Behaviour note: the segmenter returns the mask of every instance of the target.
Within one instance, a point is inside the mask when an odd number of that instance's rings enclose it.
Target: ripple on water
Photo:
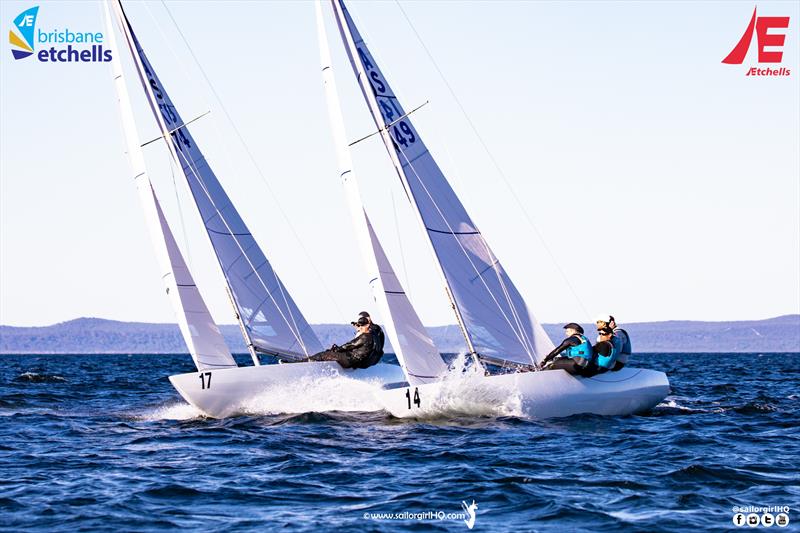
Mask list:
[[[462,512],[461,501],[478,503],[475,530],[500,531],[684,531],[729,528],[733,505],[761,504],[794,505],[800,480],[794,465],[800,452],[797,382],[787,378],[800,367],[800,358],[783,354],[758,356],[639,355],[648,367],[669,371],[674,393],[647,415],[624,417],[577,416],[558,420],[527,420],[518,416],[513,397],[487,397],[468,380],[453,382],[440,401],[436,418],[398,421],[384,412],[351,412],[375,392],[371,384],[311,381],[266,393],[241,407],[241,415],[223,420],[210,419],[180,399],[166,377],[192,368],[187,356],[5,356],[0,372],[0,526],[18,530],[151,530],[168,529],[346,531],[438,530],[467,531],[462,520],[381,522],[363,519],[363,512]],[[463,406],[483,405],[468,417]]]

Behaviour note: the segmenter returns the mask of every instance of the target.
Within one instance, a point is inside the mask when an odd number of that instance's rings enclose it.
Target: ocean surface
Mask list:
[[[221,420],[206,419],[182,401],[166,376],[194,370],[188,355],[2,355],[0,369],[0,529],[11,531],[140,531],[182,529],[210,531],[393,531],[468,531],[462,502],[477,504],[474,531],[676,531],[735,529],[733,506],[789,506],[790,530],[798,530],[800,519],[800,354],[657,354],[635,356],[635,364],[668,372],[673,393],[649,414],[624,417],[576,416],[564,419],[529,420],[487,405],[486,416],[466,418],[447,413],[426,421],[395,420],[385,413],[320,412],[339,405],[326,384],[274,395],[249,407],[249,414]]]

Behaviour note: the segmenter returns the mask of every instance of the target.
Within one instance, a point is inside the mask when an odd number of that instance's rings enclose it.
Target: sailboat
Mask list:
[[[119,0],[109,0],[104,5],[107,35],[113,51],[112,69],[129,159],[140,200],[167,293],[176,315],[181,332],[198,372],[173,375],[168,379],[186,401],[210,417],[224,417],[238,412],[246,401],[275,386],[306,378],[341,376],[381,383],[403,381],[403,373],[397,365],[379,364],[367,369],[342,369],[336,362],[310,362],[307,357],[322,350],[320,342],[226,193],[165,89],[137,38]],[[176,242],[148,175],[112,25],[112,12],[135,67],[150,108],[173,161],[182,171],[214,252],[239,325],[253,362],[253,366],[238,366],[209,311]],[[294,364],[261,364],[258,354],[265,354]],[[355,410],[371,410],[366,403]]]
[[[339,33],[354,74],[375,125],[427,241],[464,340],[464,351],[471,360],[471,388],[480,390],[483,397],[501,397],[507,393],[517,395],[524,415],[538,418],[559,417],[582,413],[623,415],[650,410],[669,394],[669,382],[664,372],[628,367],[589,378],[575,377],[562,370],[539,371],[539,364],[554,346],[445,177],[414,124],[397,97],[366,44],[342,0],[329,0]],[[452,392],[452,375],[404,292],[378,240],[362,202],[349,151],[322,13],[322,0],[317,0],[316,9],[321,65],[332,130],[337,149],[339,170],[374,295],[405,376],[404,383],[387,383],[378,394],[387,411],[397,417],[419,417],[440,412]]]

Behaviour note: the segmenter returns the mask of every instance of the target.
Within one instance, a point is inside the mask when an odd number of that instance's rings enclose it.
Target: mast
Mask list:
[[[410,188],[402,169],[402,165],[395,151],[392,147],[394,142],[389,134],[387,126],[383,120],[381,112],[372,87],[369,82],[358,50],[355,43],[352,33],[342,10],[342,6],[340,0],[331,0],[342,39],[355,74],[376,126],[379,130],[387,151],[409,199],[414,207],[414,211],[423,229],[427,230],[415,197]],[[477,353],[458,304],[453,296],[452,289],[443,268],[437,250],[429,240],[431,251],[440,274],[448,298],[460,329],[464,338],[469,352],[472,356],[474,361],[478,362]]]
[[[411,385],[440,377],[447,369],[436,347],[408,299],[383,250],[366,213],[353,166],[345,130],[322,13],[322,0],[316,0],[315,7],[321,68],[331,128],[336,148],[338,166],[351,217],[374,297],[399,361]]]
[[[195,284],[162,211],[147,173],[141,146],[136,129],[130,100],[112,26],[108,4],[104,3],[104,14],[108,42],[113,52],[111,65],[128,155],[142,208],[168,296],[173,307],[181,333],[198,370],[233,367],[237,366],[218,328],[214,322]]]

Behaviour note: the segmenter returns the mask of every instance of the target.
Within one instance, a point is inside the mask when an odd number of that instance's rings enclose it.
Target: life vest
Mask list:
[[[629,334],[623,329],[618,327],[614,329],[614,337],[612,337],[612,342],[617,352],[617,360],[621,363],[627,363],[629,355],[632,353],[632,348]]]
[[[587,366],[592,360],[593,353],[591,344],[587,338],[584,335],[578,334],[576,335],[581,341],[581,343],[575,346],[571,346],[564,351],[565,356],[576,360],[577,363],[581,366]]]
[[[609,355],[601,355],[598,351],[596,364],[601,368],[610,369],[614,367],[618,357],[618,353],[617,349],[613,341],[611,342],[606,341],[611,347],[611,351]]]

